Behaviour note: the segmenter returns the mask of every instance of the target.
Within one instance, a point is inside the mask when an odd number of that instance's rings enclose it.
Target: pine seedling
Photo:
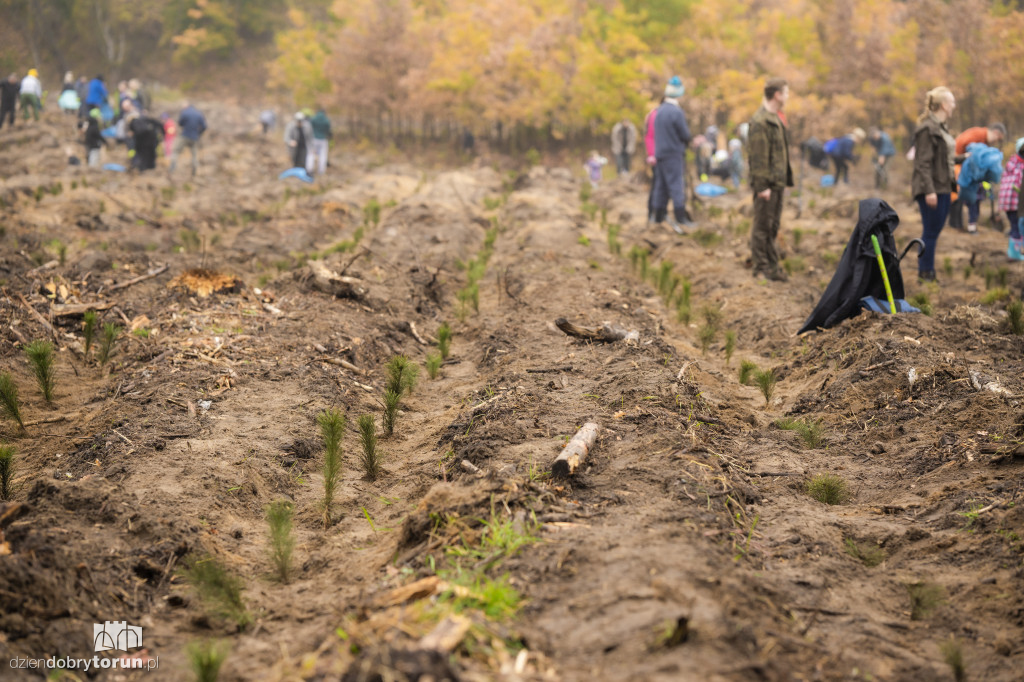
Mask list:
[[[389,389],[384,392],[384,408],[382,422],[383,432],[386,437],[393,435],[401,395]]]
[[[743,385],[749,385],[754,372],[758,370],[757,364],[749,360],[743,360],[741,363],[738,374],[739,382]]]
[[[429,376],[432,380],[436,379],[439,375],[442,362],[442,356],[438,353],[428,353],[425,364]]]
[[[939,584],[925,582],[906,584],[911,607],[911,620],[917,621],[925,619],[930,612],[945,601],[945,591]]]
[[[15,471],[15,450],[13,446],[5,445],[0,445],[0,500],[7,501],[11,500],[13,496],[13,483]]]
[[[372,415],[366,414],[358,417],[358,424],[362,449],[362,456],[360,462],[364,472],[370,481],[375,481],[380,477],[382,455],[377,447],[377,435],[375,421]]]
[[[710,346],[714,341],[717,333],[715,327],[709,325],[705,325],[698,330],[698,339],[700,344],[702,355],[706,355]]]
[[[40,389],[47,403],[52,403],[54,392],[54,355],[52,343],[41,339],[34,341],[24,348],[25,355],[27,356]]]
[[[971,265],[967,264],[964,268],[963,273],[964,279],[966,282],[970,278],[973,273],[973,269]]]
[[[106,364],[115,351],[115,343],[123,328],[113,323],[106,323],[103,327],[98,356],[101,366]]]
[[[793,248],[795,252],[799,252],[803,234],[803,230],[799,228],[795,228],[792,230],[793,244]]]
[[[996,272],[993,268],[986,266],[983,272],[985,282],[985,286],[986,290],[992,289],[993,283],[996,277]]]
[[[754,375],[754,380],[759,389],[762,393],[765,399],[766,405],[770,404],[777,381],[773,368],[766,370],[757,370]]]
[[[244,629],[253,619],[246,608],[242,595],[243,583],[241,579],[233,574],[213,556],[208,555],[201,557],[194,557],[186,562],[185,574],[189,582],[196,590],[201,600],[214,615],[234,622],[240,629]]]
[[[447,323],[442,323],[437,332],[438,344],[438,350],[442,358],[443,359],[447,359],[450,351],[450,346],[452,338],[452,334],[451,329]]]
[[[18,396],[18,388],[9,372],[0,373],[0,406],[7,417],[18,424],[21,429],[24,430],[24,424],[20,412],[20,404]]]
[[[274,577],[282,583],[288,582],[291,558],[295,543],[293,532],[294,505],[290,501],[279,498],[266,507],[266,519],[268,523],[270,546],[270,557],[274,572]]]
[[[963,648],[961,642],[953,637],[940,645],[940,650],[943,656],[945,663],[949,666],[954,677],[955,682],[965,682],[966,678],[966,672],[963,653]]]
[[[330,511],[337,485],[342,463],[341,445],[346,423],[345,417],[338,409],[326,409],[317,416],[317,420],[325,450],[324,462],[322,468],[324,479],[323,520],[325,528],[330,527],[331,523]]]
[[[691,304],[692,284],[688,279],[684,278],[682,281],[682,287],[679,299],[680,305],[685,305],[688,309]]]
[[[205,640],[190,643],[187,647],[186,651],[190,666],[194,673],[196,682],[217,682],[220,670],[229,652],[229,648],[226,644],[212,640]]]
[[[736,342],[736,332],[732,330],[725,331],[725,341],[723,349],[725,355],[727,367],[730,364],[732,356],[735,350]]]
[[[722,314],[720,309],[711,305],[705,305],[702,309],[701,313],[705,320],[707,326],[717,329],[722,321]]]
[[[684,302],[682,298],[680,298],[677,304],[677,321],[688,326],[690,323],[692,315],[690,305]]]
[[[945,274],[947,278],[952,278],[954,272],[954,268],[951,257],[945,257],[943,263],[943,269]]]
[[[87,359],[93,342],[98,321],[98,316],[96,312],[91,310],[84,313],[83,320],[84,352],[85,359]]]
[[[1007,314],[1007,321],[1010,331],[1015,335],[1024,335],[1024,304],[1019,300],[1014,300],[1009,303],[1006,308]]]
[[[656,287],[659,293],[664,296],[668,288],[671,278],[672,271],[674,266],[672,262],[665,260],[663,260],[660,264],[659,270],[657,276],[657,280]]]
[[[1006,288],[1008,287],[1008,282],[1009,270],[1006,266],[1002,266],[997,270],[996,277],[999,287]]]
[[[415,386],[419,371],[419,367],[413,363],[404,355],[393,356],[386,366],[388,376],[386,386],[387,389],[393,391],[401,396],[403,393],[411,393]]]

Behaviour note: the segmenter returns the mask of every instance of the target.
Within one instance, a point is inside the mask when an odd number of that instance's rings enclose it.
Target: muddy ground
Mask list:
[[[0,421],[0,437],[18,450],[14,502],[21,506],[0,547],[0,656],[4,679],[39,679],[33,672],[6,669],[11,657],[93,656],[91,623],[121,619],[145,629],[143,657],[160,657],[156,671],[78,673],[66,679],[189,680],[187,643],[212,639],[230,644],[221,680],[387,679],[386,667],[413,679],[516,680],[954,680],[952,660],[959,651],[968,679],[1017,680],[1024,665],[1024,465],[1013,449],[1023,438],[1024,344],[1007,326],[1005,302],[980,302],[1001,280],[1018,296],[1024,273],[1005,259],[1005,236],[985,228],[977,237],[947,229],[940,240],[940,287],[917,285],[913,255],[904,260],[908,294],[926,294],[932,315],[861,316],[825,333],[794,336],[828,281],[855,221],[857,200],[874,194],[865,162],[848,186],[822,191],[809,172],[800,215],[795,195],[787,201],[781,240],[793,276],[787,284],[754,279],[746,266],[750,199],[741,191],[698,206],[702,231],[683,237],[646,225],[644,184],[610,180],[585,200],[578,165],[525,168],[490,159],[452,169],[366,156],[338,145],[328,176],[311,185],[275,179],[286,161],[278,136],[262,137],[238,111],[210,106],[210,132],[199,177],[88,171],[66,165],[62,147],[75,141],[68,121],[50,113],[41,125],[0,130],[0,365],[19,385],[26,430]],[[385,475],[371,483],[358,468],[357,415],[379,414],[387,360],[399,353],[423,364],[443,321],[455,332],[450,355],[433,381],[424,372],[402,406],[394,436],[382,439]],[[210,555],[243,580],[247,626],[217,615],[198,596],[182,567]],[[343,473],[332,525],[324,529],[317,413],[333,406],[349,416]],[[280,497],[294,501],[296,546],[290,582],[272,580],[264,509]],[[104,307],[101,320],[126,327],[108,364],[83,356],[82,314],[56,315],[64,304]],[[594,453],[573,477],[554,480],[550,466],[567,440],[588,420],[602,426]],[[57,343],[56,398],[44,403],[21,347],[37,337]],[[612,325],[639,332],[639,342],[596,343],[567,337],[553,323],[560,316],[582,326]],[[903,219],[901,243],[916,235],[920,222],[905,193],[908,170],[898,158],[887,199]],[[808,481],[823,473],[844,478],[850,495],[841,504],[826,505],[807,494]],[[741,360],[776,371],[772,399],[737,378]],[[822,440],[812,446],[776,422],[787,417],[820,424]],[[486,263],[476,311],[464,288],[472,259]],[[204,296],[180,277],[198,268],[215,291]],[[675,274],[691,282],[691,306],[680,315]],[[351,280],[318,281],[323,268]],[[438,622],[456,631],[438,645]],[[735,333],[735,351],[726,359],[726,332]],[[657,291],[663,266],[671,294]],[[501,606],[514,589],[519,608]]]

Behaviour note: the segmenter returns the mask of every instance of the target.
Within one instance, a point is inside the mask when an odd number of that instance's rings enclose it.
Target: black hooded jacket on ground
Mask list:
[[[893,232],[899,224],[899,217],[887,203],[879,199],[860,200],[857,224],[831,281],[814,310],[798,333],[802,333],[819,328],[831,328],[844,320],[860,314],[860,299],[866,296],[873,296],[881,300],[886,300],[885,287],[871,240],[872,233],[877,236],[881,249],[894,299],[902,299],[905,294]]]

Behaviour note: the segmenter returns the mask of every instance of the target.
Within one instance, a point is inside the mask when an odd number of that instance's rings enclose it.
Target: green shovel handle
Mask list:
[[[872,233],[871,237],[873,248],[875,252],[881,273],[890,309],[891,314],[896,315],[895,305],[887,272],[884,262],[883,255],[876,235]]]

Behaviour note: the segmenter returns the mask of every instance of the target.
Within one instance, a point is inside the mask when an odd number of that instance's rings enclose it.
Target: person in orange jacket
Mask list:
[[[177,124],[166,112],[161,114],[161,119],[163,122],[165,157],[170,158],[173,152],[175,138],[177,134]]]
[[[999,148],[1006,136],[1007,130],[1003,123],[995,122],[986,127],[974,127],[966,129],[957,136],[955,142],[955,153],[958,158],[966,155],[968,145],[974,143],[980,143]],[[967,231],[972,234],[977,233],[977,225],[980,214],[980,204],[981,198],[980,196],[972,203],[968,203],[968,224]],[[965,202],[959,198],[955,198],[950,211],[950,226],[961,229],[963,228],[962,207]],[[959,177],[960,163],[955,166],[955,176]]]

